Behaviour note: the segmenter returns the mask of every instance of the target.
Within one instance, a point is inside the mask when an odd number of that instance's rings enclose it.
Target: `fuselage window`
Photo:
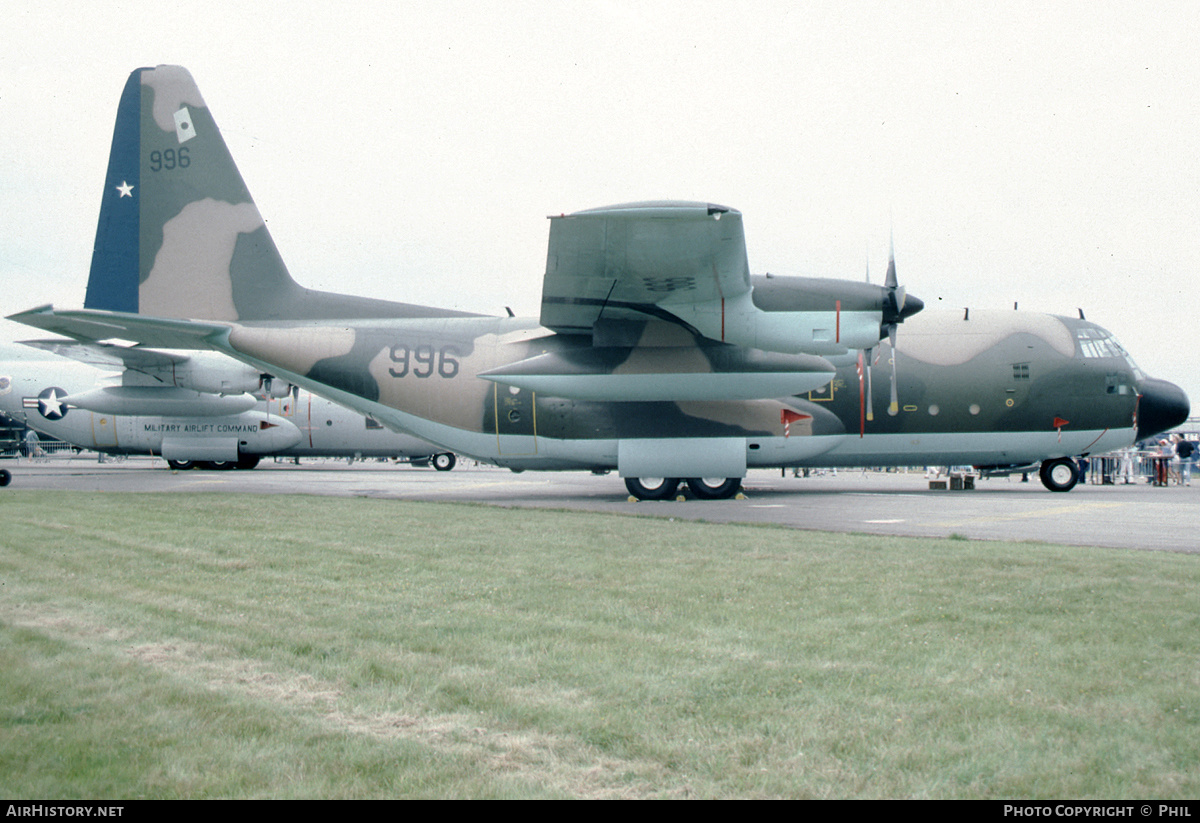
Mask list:
[[[1119,373],[1110,372],[1106,376],[1106,393],[1124,396],[1130,393],[1130,386],[1123,380],[1123,376]]]

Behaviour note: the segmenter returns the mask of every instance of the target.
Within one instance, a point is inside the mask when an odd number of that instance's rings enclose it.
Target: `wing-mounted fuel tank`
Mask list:
[[[228,394],[215,394],[171,386],[110,386],[68,396],[64,401],[72,406],[101,414],[206,417],[235,415],[250,411],[258,400],[248,393]]]
[[[480,374],[485,379],[550,396],[584,400],[616,402],[747,400],[784,397],[819,389],[828,383],[836,370],[826,359],[810,355],[773,353],[726,345],[691,346],[687,347],[657,346],[620,347],[611,346],[571,349],[538,355]]]

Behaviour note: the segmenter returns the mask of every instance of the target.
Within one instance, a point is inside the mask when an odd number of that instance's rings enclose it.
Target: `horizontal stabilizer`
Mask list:
[[[8,319],[60,335],[87,342],[116,339],[131,341],[154,347],[184,349],[209,349],[207,338],[223,336],[229,331],[229,324],[152,318],[127,313],[91,310],[57,311],[50,304],[8,316]]]

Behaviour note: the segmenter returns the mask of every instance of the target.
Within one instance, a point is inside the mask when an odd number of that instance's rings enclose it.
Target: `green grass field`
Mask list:
[[[750,797],[1195,798],[1200,793],[1200,556],[1018,544],[842,535],[595,514],[312,497],[57,494],[6,490],[0,501],[0,796],[12,798],[343,797]]]

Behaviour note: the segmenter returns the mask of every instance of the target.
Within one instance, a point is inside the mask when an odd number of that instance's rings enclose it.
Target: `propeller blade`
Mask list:
[[[885,278],[884,286],[889,289],[895,290],[898,284],[895,261],[894,248],[894,243],[890,242],[889,255],[889,263]]]
[[[894,416],[899,412],[897,382],[896,361],[897,357],[896,348],[897,325],[893,323],[888,326],[888,332],[891,351],[891,387],[890,402],[888,410],[888,414]]]
[[[866,349],[864,359],[864,366],[866,374],[866,417],[867,421],[873,421],[874,417],[873,412],[873,397],[871,375],[871,368],[874,350],[872,349]]]

